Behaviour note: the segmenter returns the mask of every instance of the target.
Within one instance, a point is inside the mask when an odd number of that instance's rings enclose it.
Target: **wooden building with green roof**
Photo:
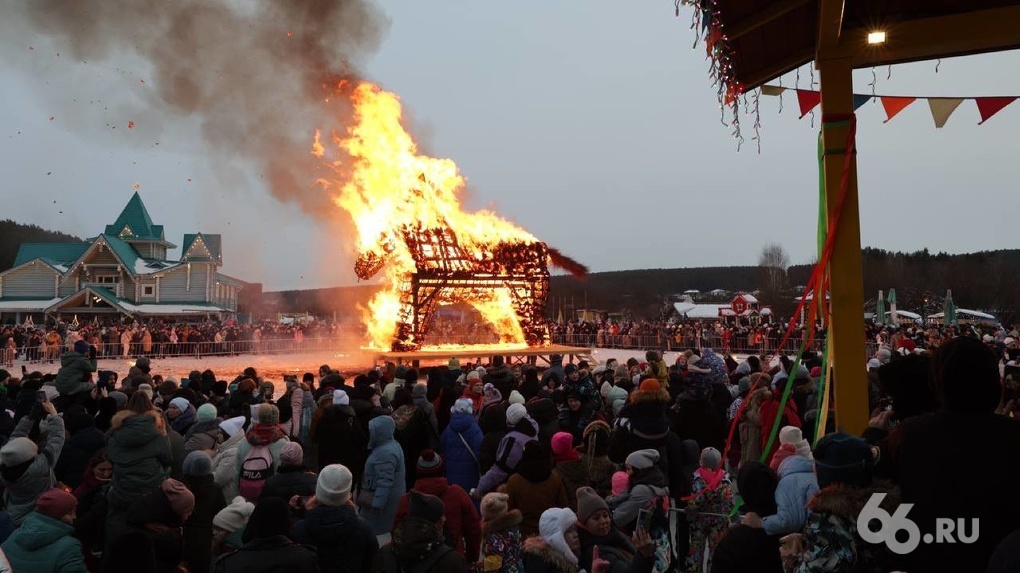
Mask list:
[[[178,247],[166,239],[163,226],[154,224],[139,194],[135,192],[113,224],[106,225],[102,234],[83,242],[61,243],[28,243],[20,245],[13,268],[0,273],[0,321],[43,320],[45,316],[91,318],[97,315],[109,317],[124,316],[139,318],[226,317],[236,314],[240,292],[247,283],[219,272],[222,262],[222,242],[220,234],[198,233],[183,235],[180,259],[171,260],[167,251]]]

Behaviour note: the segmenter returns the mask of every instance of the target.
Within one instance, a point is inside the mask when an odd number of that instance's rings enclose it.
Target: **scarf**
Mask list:
[[[278,425],[259,424],[255,424],[246,434],[247,441],[254,446],[268,445],[277,441],[282,438],[286,440],[286,435]]]
[[[721,467],[714,471],[700,466],[695,473],[705,481],[706,485],[706,490],[711,491],[715,491],[720,485],[723,479],[726,475],[726,471]]]

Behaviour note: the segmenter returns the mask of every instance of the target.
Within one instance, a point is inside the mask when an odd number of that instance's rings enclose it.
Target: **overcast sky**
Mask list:
[[[495,3],[464,0],[413,2],[388,0],[380,4],[392,22],[379,51],[364,64],[370,79],[400,95],[424,144],[434,154],[453,158],[470,183],[469,208],[490,207],[598,271],[640,268],[754,264],[763,243],[780,242],[798,264],[814,257],[817,202],[816,122],[798,118],[796,97],[788,92],[780,115],[778,98],[761,97],[762,153],[757,155],[748,118],[744,120],[745,145],[739,153],[727,127],[722,126],[701,43],[695,50],[687,12],[674,19],[672,2],[591,2]],[[144,130],[145,109],[103,106],[102,95],[110,90],[135,89],[146,68],[132,58],[115,56],[87,68],[41,49],[0,58],[0,167],[0,217],[91,237],[114,219],[138,185],[153,218],[179,246],[183,233],[199,231],[224,234],[225,272],[273,290],[355,283],[349,259],[336,255],[348,238],[325,232],[293,206],[277,204],[262,185],[256,168],[244,162],[211,162],[196,128]],[[890,249],[960,252],[1017,247],[1018,200],[1020,103],[1014,103],[982,127],[974,103],[964,102],[941,131],[935,129],[926,103],[919,100],[886,125],[880,103],[869,103],[859,111],[859,165],[863,244]],[[1017,53],[942,61],[938,74],[932,62],[876,70],[879,94],[959,96],[1020,94],[1020,61]],[[67,71],[67,82],[42,81],[33,68]],[[858,71],[854,91],[870,93],[871,71]],[[804,68],[800,86],[810,81]],[[129,119],[140,129],[126,130]]]

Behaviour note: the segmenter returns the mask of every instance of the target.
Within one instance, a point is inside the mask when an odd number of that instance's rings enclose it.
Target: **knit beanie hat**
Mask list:
[[[178,386],[176,382],[173,378],[168,377],[163,383],[159,385],[158,389],[161,396],[170,396],[175,395],[178,389]]]
[[[738,391],[740,394],[744,394],[750,391],[751,383],[750,378],[745,376],[739,379],[738,384]]]
[[[280,462],[282,466],[302,466],[304,456],[302,447],[299,443],[292,441],[288,441],[280,448]]]
[[[212,459],[203,451],[191,451],[185,458],[182,464],[182,471],[184,476],[200,476],[212,474]]]
[[[445,507],[441,499],[435,496],[422,493],[413,489],[410,493],[408,516],[418,518],[431,523],[438,522],[445,514]]]
[[[89,352],[89,348],[90,346],[88,342],[84,340],[79,340],[74,343],[73,348],[74,351],[81,354],[85,354]]]
[[[443,458],[432,449],[424,449],[417,461],[416,471],[419,478],[428,477],[443,477],[445,474],[445,466]]]
[[[473,404],[471,400],[466,398],[458,398],[455,402],[451,409],[451,413],[455,414],[458,413],[464,413],[471,414],[473,411]]]
[[[18,437],[10,440],[0,448],[0,465],[7,467],[13,467],[32,459],[38,454],[38,448],[35,442],[26,437]]]
[[[866,487],[871,484],[874,470],[874,457],[871,446],[862,439],[843,433],[828,434],[817,442],[814,454],[816,475],[819,487],[823,488],[834,483],[839,483],[853,487]]]
[[[506,414],[507,426],[514,426],[522,420],[527,414],[527,410],[523,404],[512,404],[507,409]]]
[[[350,405],[350,398],[345,390],[340,389],[334,391],[332,397],[332,405]]]
[[[629,466],[635,469],[646,469],[655,465],[658,461],[660,456],[657,450],[651,449],[644,449],[642,450],[637,450],[626,457],[625,461],[625,465]]]
[[[608,503],[593,489],[589,486],[583,486],[576,489],[577,509],[577,517],[579,521],[583,523],[596,511],[603,510],[609,511]]]
[[[243,430],[243,427],[245,423],[245,418],[241,415],[236,417],[227,419],[219,424],[220,429],[224,431],[229,437],[233,437]]]
[[[480,380],[480,376],[478,372],[476,370],[468,373],[466,377],[468,381],[476,380]]]
[[[316,487],[316,498],[319,503],[329,506],[342,506],[348,502],[353,481],[353,477],[349,469],[340,464],[330,464],[323,468],[318,475]]]
[[[76,509],[77,503],[77,499],[71,494],[57,488],[51,488],[45,492],[36,500],[35,511],[54,519],[59,520]]]
[[[416,384],[412,389],[412,397],[427,397],[427,389],[426,385],[422,384]]]
[[[512,390],[508,400],[509,404],[521,404],[523,405],[526,401],[521,393],[516,390]]]
[[[809,442],[803,438],[802,432],[800,428],[793,426],[784,426],[780,431],[779,435],[780,443],[792,445],[796,454],[807,458],[812,459],[811,447]]]
[[[570,453],[575,453],[573,449],[573,437],[570,433],[564,432],[556,432],[551,439],[551,450],[556,461],[563,461],[572,457],[576,458],[576,455],[571,457]]]
[[[280,414],[278,408],[272,404],[264,403],[258,406],[256,418],[259,424],[271,425],[275,425],[279,424],[279,418]]]
[[[714,471],[715,470],[719,469],[722,460],[722,456],[718,449],[711,447],[707,447],[702,450],[700,457],[700,462],[701,466]]]
[[[485,495],[481,502],[481,516],[484,521],[490,521],[495,520],[507,514],[509,509],[508,504],[508,494],[496,492],[492,492]]]
[[[662,389],[661,385],[656,378],[648,378],[641,382],[639,387],[639,391],[644,392],[660,392]]]
[[[179,516],[182,521],[187,519],[192,512],[195,506],[195,498],[192,492],[181,482],[172,478],[168,478],[161,484],[160,488],[167,497],[171,509]]]
[[[285,536],[290,534],[291,524],[291,512],[287,502],[279,497],[270,496],[259,499],[249,519],[242,536],[242,540],[245,544],[255,539],[269,539],[281,535]]]
[[[611,490],[613,495],[621,495],[629,490],[629,486],[630,476],[624,471],[617,471],[612,475],[611,482]]]
[[[486,404],[502,402],[502,396],[499,390],[491,383],[486,383],[483,387],[483,402]]]
[[[117,409],[119,410],[124,408],[128,400],[128,396],[124,393],[119,391],[112,391],[108,393],[108,397],[114,400]]]
[[[577,524],[577,517],[572,510],[564,508],[549,508],[542,513],[539,522],[539,533],[546,543],[559,553],[571,563],[575,565],[579,562],[565,540],[564,533]]]
[[[154,395],[154,391],[152,385],[147,383],[143,383],[138,385],[137,390],[142,393],[146,395],[151,401]]]
[[[180,397],[176,397],[178,398],[173,398],[170,402],[170,406],[176,407],[181,413],[186,412],[191,406],[187,399]]]
[[[213,404],[207,403],[200,406],[197,411],[197,422],[211,422],[216,418],[217,410]]]
[[[231,504],[216,514],[213,519],[213,525],[230,533],[245,527],[254,509],[254,504],[250,502],[246,501],[244,497],[238,496],[232,500]]]

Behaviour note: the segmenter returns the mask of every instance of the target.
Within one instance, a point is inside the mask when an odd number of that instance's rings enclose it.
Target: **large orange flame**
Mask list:
[[[376,257],[383,262],[381,270],[385,286],[362,311],[372,347],[387,350],[393,340],[401,307],[400,292],[402,284],[415,269],[414,257],[402,239],[401,229],[418,227],[433,228],[447,224],[456,231],[458,241],[466,250],[478,252],[472,247],[503,242],[538,242],[528,232],[486,210],[469,213],[462,211],[458,196],[464,188],[465,180],[452,160],[435,158],[418,153],[417,145],[401,124],[401,105],[398,96],[369,83],[360,83],[353,87],[341,82],[336,91],[350,99],[354,110],[354,121],[345,133],[333,133],[327,138],[317,131],[312,151],[336,174],[335,179],[319,179],[325,189],[334,195],[336,203],[350,215],[357,229],[356,248],[359,255]],[[503,343],[521,345],[526,339],[514,311],[508,289],[494,289],[466,299],[493,326]]]

